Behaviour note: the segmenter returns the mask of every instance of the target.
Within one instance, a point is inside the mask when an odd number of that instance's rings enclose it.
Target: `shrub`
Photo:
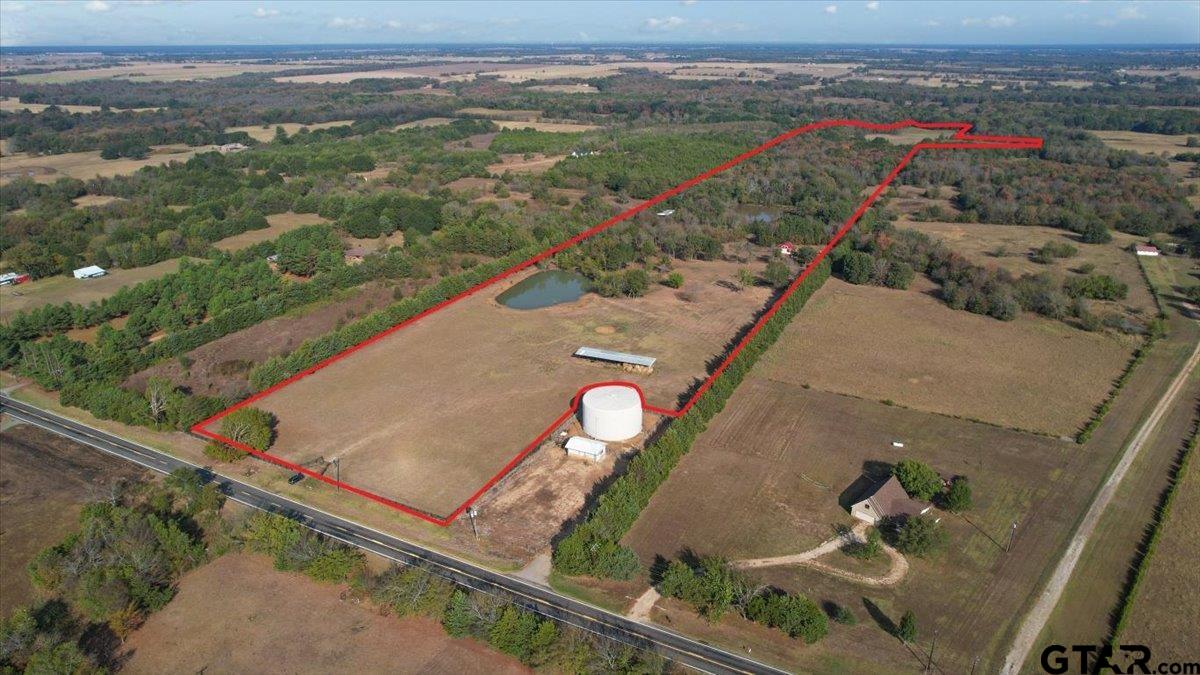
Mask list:
[[[832,614],[832,618],[838,623],[849,626],[856,625],[857,621],[856,617],[850,609],[842,605],[835,605]]]
[[[274,442],[276,419],[272,413],[251,407],[242,407],[230,413],[221,419],[221,434],[226,438],[246,445],[260,451],[265,451]]]
[[[214,442],[210,442],[205,445],[203,451],[205,455],[215,460],[230,463],[238,461],[246,457],[249,453],[237,448],[222,443]]]
[[[841,262],[840,276],[847,282],[860,285],[870,283],[874,268],[874,259],[868,252],[855,251],[846,255]]]
[[[938,473],[927,465],[917,460],[905,459],[898,463],[894,468],[893,472],[908,494],[917,499],[928,501],[942,489],[942,480]]]
[[[678,289],[682,287],[684,283],[684,278],[682,274],[678,272],[673,272],[668,275],[664,281],[665,285],[671,288]]]
[[[946,496],[946,506],[951,512],[959,513],[968,510],[972,507],[972,492],[968,479],[963,476],[957,476],[952,481],[948,492]]]
[[[923,515],[916,515],[906,519],[899,529],[896,540],[896,548],[904,553],[921,557],[928,555],[944,547],[947,541],[947,535],[940,525],[934,518]]]
[[[917,628],[915,615],[911,610],[907,610],[903,615],[896,629],[896,637],[906,643],[910,643],[916,640],[917,636]]]
[[[882,551],[882,546],[881,535],[877,529],[872,528],[868,531],[865,542],[853,542],[842,548],[843,552],[852,557],[862,560],[874,560]]]

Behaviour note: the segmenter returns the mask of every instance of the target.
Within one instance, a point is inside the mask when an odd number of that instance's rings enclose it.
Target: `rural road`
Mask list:
[[[403,564],[417,564],[454,582],[480,592],[504,596],[522,608],[625,644],[655,652],[679,664],[701,672],[716,673],[782,673],[786,672],[663,629],[635,621],[514,577],[489,570],[451,556],[431,550],[222,475],[34,406],[0,395],[0,410],[12,417],[164,474],[183,467],[198,470],[207,480],[216,481],[224,494],[233,500],[264,511],[285,515],[324,535]]]
[[[1010,675],[1018,673],[1036,642],[1038,637],[1057,604],[1087,543],[1112,499],[1119,485],[1142,448],[1182,390],[1189,375],[1200,361],[1200,344],[1198,344],[1186,363],[1131,440],[1118,463],[1095,497],[1041,595],[1025,619],[1006,658],[1001,672]]]

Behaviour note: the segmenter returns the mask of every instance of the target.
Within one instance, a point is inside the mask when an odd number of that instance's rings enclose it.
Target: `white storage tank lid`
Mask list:
[[[584,393],[581,403],[583,428],[586,433],[593,438],[604,441],[623,441],[638,435],[642,430],[642,404],[640,395],[633,387],[621,385],[606,385],[591,389]]]

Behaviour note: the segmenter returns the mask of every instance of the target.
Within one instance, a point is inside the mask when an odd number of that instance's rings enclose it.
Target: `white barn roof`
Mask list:
[[[595,440],[579,436],[572,436],[567,442],[565,447],[569,451],[575,452],[592,456],[600,456],[604,454],[607,448],[605,443]]]
[[[652,367],[656,361],[656,358],[590,347],[580,347],[574,354],[576,357],[587,358],[619,363],[625,363],[647,367]]]
[[[102,268],[95,265],[85,267],[74,270],[73,274],[75,278],[84,278],[104,275],[107,272]]]

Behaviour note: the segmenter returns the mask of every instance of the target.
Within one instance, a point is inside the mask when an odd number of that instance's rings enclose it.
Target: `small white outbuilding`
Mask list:
[[[96,265],[92,265],[86,267],[80,268],[73,271],[74,278],[79,279],[86,279],[100,277],[106,275],[106,270]]]
[[[606,385],[593,388],[584,393],[581,403],[582,427],[588,436],[603,441],[617,442],[627,440],[642,432],[643,413],[641,397],[637,390],[630,386],[618,385]]]
[[[566,442],[565,447],[568,455],[580,457],[593,461],[598,461],[604,458],[607,448],[605,443],[595,440],[579,436],[572,436]]]

